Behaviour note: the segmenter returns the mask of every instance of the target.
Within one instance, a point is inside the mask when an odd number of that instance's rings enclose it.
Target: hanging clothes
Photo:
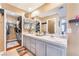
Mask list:
[[[6,34],[9,35],[10,33],[10,28],[9,23],[7,23],[6,30]]]

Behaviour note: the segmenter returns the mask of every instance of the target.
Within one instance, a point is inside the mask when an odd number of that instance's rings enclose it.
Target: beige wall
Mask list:
[[[2,50],[3,52],[4,48],[4,22],[3,24],[4,18],[2,17],[5,17],[0,14],[0,50]]]
[[[79,4],[77,3],[68,3],[67,6],[67,19],[70,20],[76,16],[77,15],[79,15]]]
[[[1,7],[1,2],[0,4],[0,9]]]
[[[17,17],[9,15],[6,15],[7,19],[6,17],[7,21],[9,21],[16,22],[17,18]]]
[[[2,3],[1,5],[3,6],[1,7],[7,10],[9,10],[13,12],[18,13],[22,15],[26,12],[25,11],[16,7],[11,5],[7,3]]]
[[[79,25],[77,28],[74,24],[73,22],[72,24],[68,24],[68,29],[69,29],[73,30],[69,33],[68,34],[68,40],[67,45],[68,43],[67,47],[68,45],[67,50],[67,55],[74,56],[79,56],[79,33],[78,29]],[[70,20],[74,18],[75,18],[76,15],[79,15],[79,4],[75,3],[70,3],[72,4],[67,4],[67,19]]]
[[[30,19],[31,17],[31,13],[27,13],[26,12],[25,17]]]
[[[71,33],[68,34],[68,43],[67,47],[68,45],[67,50],[67,55],[74,56],[79,56],[79,28],[78,30],[79,26],[76,26],[75,23],[71,23],[70,25],[71,29]]]
[[[58,4],[54,3],[47,3],[35,10],[35,11],[37,10],[41,13],[45,13],[46,12],[59,6],[63,4],[62,3]]]

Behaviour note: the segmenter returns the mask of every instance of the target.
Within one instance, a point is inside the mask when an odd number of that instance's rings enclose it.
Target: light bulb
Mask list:
[[[32,14],[32,16],[38,16],[39,15],[39,11],[34,11]]]
[[[28,8],[28,12],[31,12],[32,10],[32,8]]]

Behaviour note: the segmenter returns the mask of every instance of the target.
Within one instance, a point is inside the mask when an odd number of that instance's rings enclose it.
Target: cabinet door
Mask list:
[[[35,48],[36,42],[37,41],[33,38],[31,38],[31,47],[34,48]]]
[[[35,48],[32,48],[31,46],[31,52],[34,54],[36,54]]]
[[[25,39],[26,39],[26,48],[30,50],[30,39],[27,35]]]
[[[33,38],[31,38],[31,52],[33,52],[35,54],[36,42],[37,41]]]
[[[45,56],[45,43],[42,41],[36,40],[36,55],[39,56]]]
[[[61,56],[66,56],[66,48],[61,48]]]
[[[47,46],[46,51],[47,49],[46,54],[48,56],[60,56],[61,54],[61,49],[59,47],[52,45],[54,44],[50,45],[52,44],[47,44]]]

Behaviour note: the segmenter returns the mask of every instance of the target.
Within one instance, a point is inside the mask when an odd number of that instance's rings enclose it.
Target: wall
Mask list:
[[[1,12],[0,14],[0,51],[3,51],[4,49],[4,24],[3,21],[4,23],[4,18],[2,17],[5,17],[1,15]]]
[[[71,23],[70,25],[71,29],[71,33],[69,33],[68,38],[68,45],[67,50],[68,48],[67,52],[67,55],[74,56],[79,56],[79,24],[77,27],[75,23]]]
[[[67,6],[67,19],[70,20],[74,18],[75,18],[76,15],[79,15],[79,4],[77,3],[69,3],[65,6]]]
[[[45,13],[46,12],[59,6],[63,4],[62,3],[58,4],[54,3],[47,3],[35,10],[35,11],[37,10],[41,13]],[[33,10],[33,12],[34,12],[34,11]]]
[[[2,3],[1,5],[3,6],[1,7],[7,10],[9,10],[13,12],[17,13],[21,15],[24,15],[25,13],[25,11],[16,7],[11,5],[7,3]]]
[[[7,21],[11,22],[16,23],[17,17],[9,15],[6,15],[6,17]]]
[[[68,45],[67,50],[67,55],[74,56],[79,56],[79,45],[78,47],[79,43],[79,29],[78,31],[79,25],[77,26],[76,27],[74,23],[71,24],[68,24],[68,31],[70,28],[70,31],[68,33],[68,40],[67,45],[68,43],[67,47]],[[79,15],[79,4],[75,3],[69,3],[71,4],[67,4],[67,19],[70,20],[74,18],[75,18],[76,15]]]
[[[1,2],[0,4],[0,9],[1,7]]]

